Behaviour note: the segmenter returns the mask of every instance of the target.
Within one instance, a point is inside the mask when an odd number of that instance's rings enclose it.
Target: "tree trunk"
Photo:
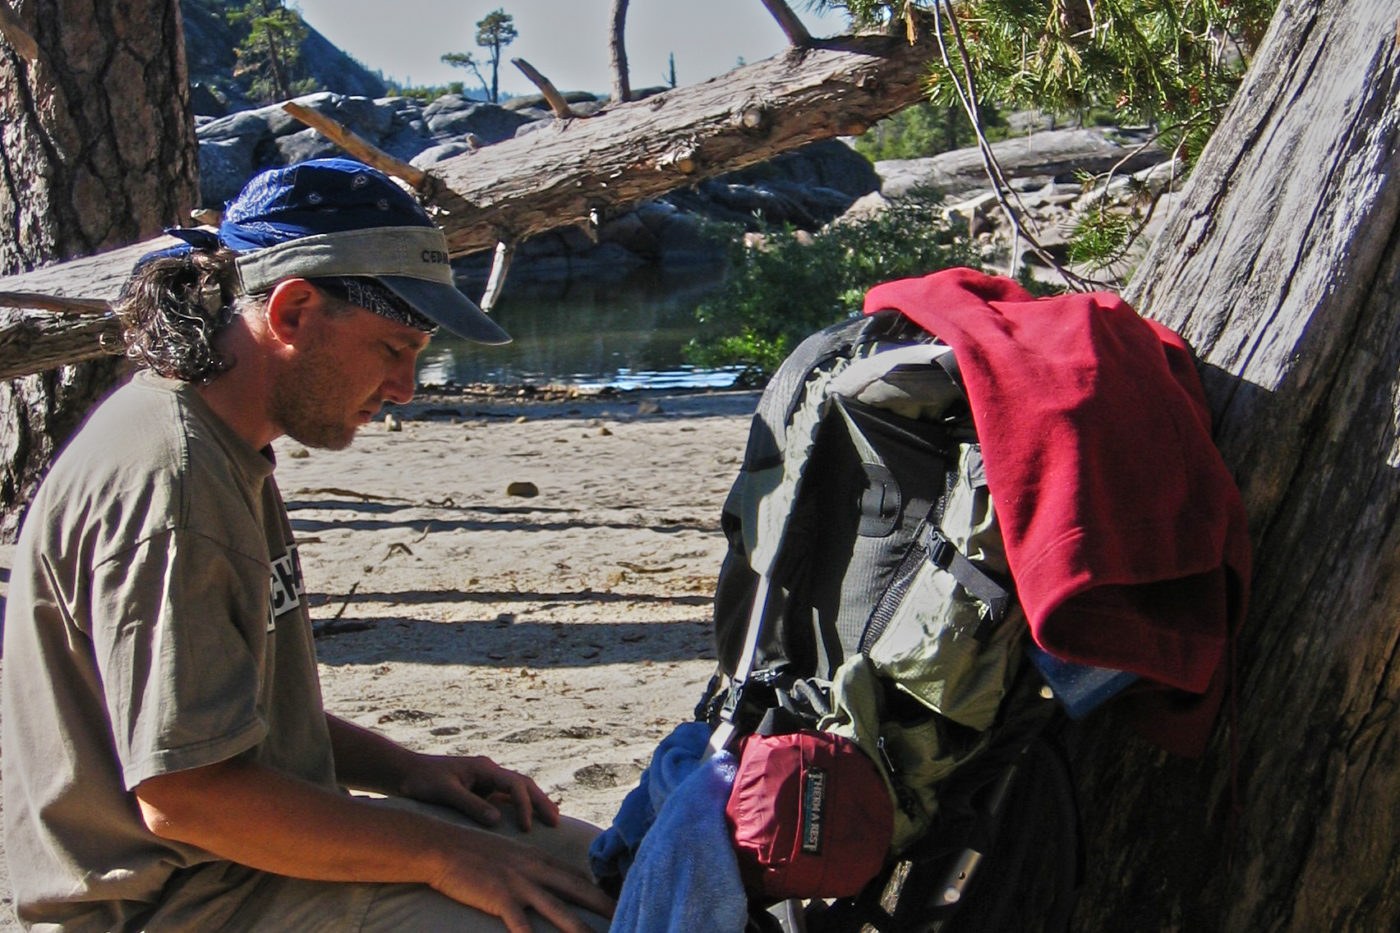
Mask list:
[[[1089,853],[1088,881],[1074,926],[1077,931],[1369,933],[1400,928],[1400,648],[1400,418],[1400,22],[1394,0],[1284,0],[1235,103],[1195,169],[1186,198],[1135,276],[1128,296],[1144,313],[1182,332],[1202,357],[1219,443],[1244,492],[1257,555],[1249,619],[1237,638],[1234,724],[1221,723],[1207,757],[1198,762],[1168,760],[1121,734],[1112,719],[1080,729],[1075,748]]]
[[[186,217],[197,197],[197,160],[177,0],[134,0],[119,4],[88,0],[25,3],[15,13],[40,50],[36,61],[26,61],[7,44],[0,53],[0,109],[4,125],[0,154],[0,269],[12,273],[145,238]],[[105,360],[0,386],[0,538],[12,537],[22,510],[54,452],[115,380],[116,361]]]
[[[625,44],[625,22],[629,0],[613,0],[610,24],[610,48],[613,83],[612,103],[625,103],[631,99],[631,93]]]

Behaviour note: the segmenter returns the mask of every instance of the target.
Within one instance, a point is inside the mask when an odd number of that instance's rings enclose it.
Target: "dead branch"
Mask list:
[[[614,103],[625,103],[631,99],[631,94],[628,65],[625,47],[625,23],[629,0],[613,0],[610,34],[610,54],[613,79],[613,92],[612,97]]]
[[[484,292],[479,304],[482,310],[489,313],[496,305],[504,288],[507,276],[514,255],[515,245],[502,241],[497,244],[492,265]]]
[[[528,62],[522,58],[513,58],[512,63],[524,73],[527,78],[539,88],[555,116],[561,119],[572,118],[576,116],[563,96],[551,82]]]
[[[353,157],[387,174],[401,179],[420,192],[426,192],[431,184],[431,177],[420,169],[392,157],[333,119],[293,101],[287,101],[282,106],[287,113],[331,140]]]
[[[7,313],[0,313],[0,379],[11,379],[73,363],[121,352],[120,327],[115,316],[36,314]]]
[[[764,5],[775,19],[784,32],[792,46],[799,48],[806,48],[812,44],[812,37],[804,25],[784,0],[762,0]]]
[[[101,299],[69,298],[61,296],[12,292],[0,292],[0,307],[6,308],[41,311],[63,315],[98,315],[110,313],[113,308],[108,301]]]

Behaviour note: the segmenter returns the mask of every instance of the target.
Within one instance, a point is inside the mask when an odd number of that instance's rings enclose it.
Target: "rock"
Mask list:
[[[380,148],[392,156],[402,160],[409,161],[435,144],[425,121],[420,118],[413,118],[403,125],[395,128],[391,134],[381,141]]]
[[[245,136],[201,141],[198,150],[201,207],[221,207],[235,196],[254,173],[253,157],[258,138]]]
[[[370,98],[379,97],[386,93],[387,88],[381,78],[344,53],[313,28],[308,27],[308,34],[300,47],[303,69],[323,87],[348,95]]]
[[[229,107],[227,97],[206,83],[200,82],[193,82],[190,87],[191,106],[196,117],[204,116],[219,117],[227,115]]]
[[[361,96],[351,96],[328,92],[321,92],[294,99],[296,103],[334,120],[369,141],[376,142],[390,131],[395,114],[392,109],[380,106],[376,100]],[[278,104],[257,112],[266,112],[269,130],[275,136],[287,135],[305,130],[305,125],[289,114]]]
[[[753,230],[759,226],[790,224],[813,230],[841,215],[857,197],[879,189],[879,179],[869,162],[842,142],[829,140],[808,145],[763,164],[706,181],[695,188],[669,193],[664,200],[688,213],[694,213],[716,221],[739,224]]]
[[[516,112],[532,109],[546,113],[550,113],[549,105],[542,94],[516,96],[499,104],[504,108]],[[593,94],[585,91],[560,92],[566,101],[572,105],[578,105],[600,102],[600,98]]]
[[[237,60],[234,50],[247,32],[247,26],[232,27],[223,16],[225,3],[218,0],[181,0],[180,4],[187,68],[191,80],[205,84],[225,98],[231,109],[241,109],[254,105],[248,98],[249,78],[245,75],[235,76]],[[301,72],[320,87],[343,94],[368,97],[380,97],[387,91],[383,80],[337,48],[313,28],[308,27],[308,34],[300,45]]]
[[[514,136],[518,127],[527,122],[528,118],[495,105],[469,101],[456,95],[446,95],[424,108],[423,117],[431,133],[438,138],[462,135],[471,132],[488,145]]]
[[[632,211],[603,223],[598,232],[600,242],[613,243],[638,256],[654,256],[658,249],[658,240],[650,227],[643,221],[639,211]]]
[[[428,147],[415,155],[408,161],[415,167],[426,170],[437,163],[472,150],[472,147],[463,142],[454,141]]]
[[[542,111],[531,109],[516,111],[521,115],[529,118],[530,122],[521,124],[515,131],[515,136],[519,137],[551,127],[554,116],[549,110]]]
[[[289,165],[317,158],[325,158],[345,155],[336,144],[313,129],[308,128],[301,131],[277,138],[273,144],[277,156],[270,162],[277,165]]]
[[[842,215],[832,222],[833,224],[860,223],[869,221],[888,208],[891,202],[879,190],[858,198]]]
[[[592,269],[591,279],[601,282],[620,281],[637,268],[647,264],[649,257],[639,255],[619,244],[604,242],[589,250],[580,257],[576,257],[574,261],[587,263]]]
[[[201,143],[207,140],[224,140],[238,138],[247,138],[260,139],[269,133],[266,114],[261,110],[249,110],[235,113],[205,124],[197,130],[197,136]]]
[[[804,188],[831,189],[847,196],[847,203],[870,192],[880,189],[880,177],[867,159],[839,140],[824,140],[808,144],[798,149],[781,155],[763,164],[724,177],[743,183],[777,180],[782,180]]]
[[[532,498],[539,495],[539,489],[534,483],[526,481],[515,481],[508,484],[506,491],[507,496],[515,497]]]

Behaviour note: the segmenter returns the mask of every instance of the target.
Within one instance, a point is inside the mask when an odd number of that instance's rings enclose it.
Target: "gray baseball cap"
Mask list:
[[[235,263],[242,289],[247,293],[261,292],[288,278],[347,277],[372,278],[431,321],[464,338],[491,346],[509,343],[511,336],[455,287],[446,238],[412,196],[379,171],[349,159],[319,159],[267,171],[255,176],[226,208],[218,233],[219,243],[239,253]]]

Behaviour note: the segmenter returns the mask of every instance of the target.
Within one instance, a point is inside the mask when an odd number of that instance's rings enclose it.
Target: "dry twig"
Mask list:
[[[336,121],[318,112],[292,101],[282,104],[284,111],[325,136],[355,158],[389,175],[402,179],[418,192],[427,193],[432,186],[432,177],[427,173],[384,152]]]
[[[527,78],[539,88],[555,116],[562,119],[572,118],[577,116],[563,96],[551,82],[528,62],[522,58],[513,58],[512,63],[524,73]]]
[[[0,292],[0,307],[43,311],[63,315],[97,315],[108,314],[113,310],[109,302],[99,299],[73,298],[61,296],[16,292]]]
[[[799,48],[804,48],[812,45],[812,37],[795,13],[791,9],[784,0],[762,0],[764,5],[775,19],[784,32],[792,46]]]

